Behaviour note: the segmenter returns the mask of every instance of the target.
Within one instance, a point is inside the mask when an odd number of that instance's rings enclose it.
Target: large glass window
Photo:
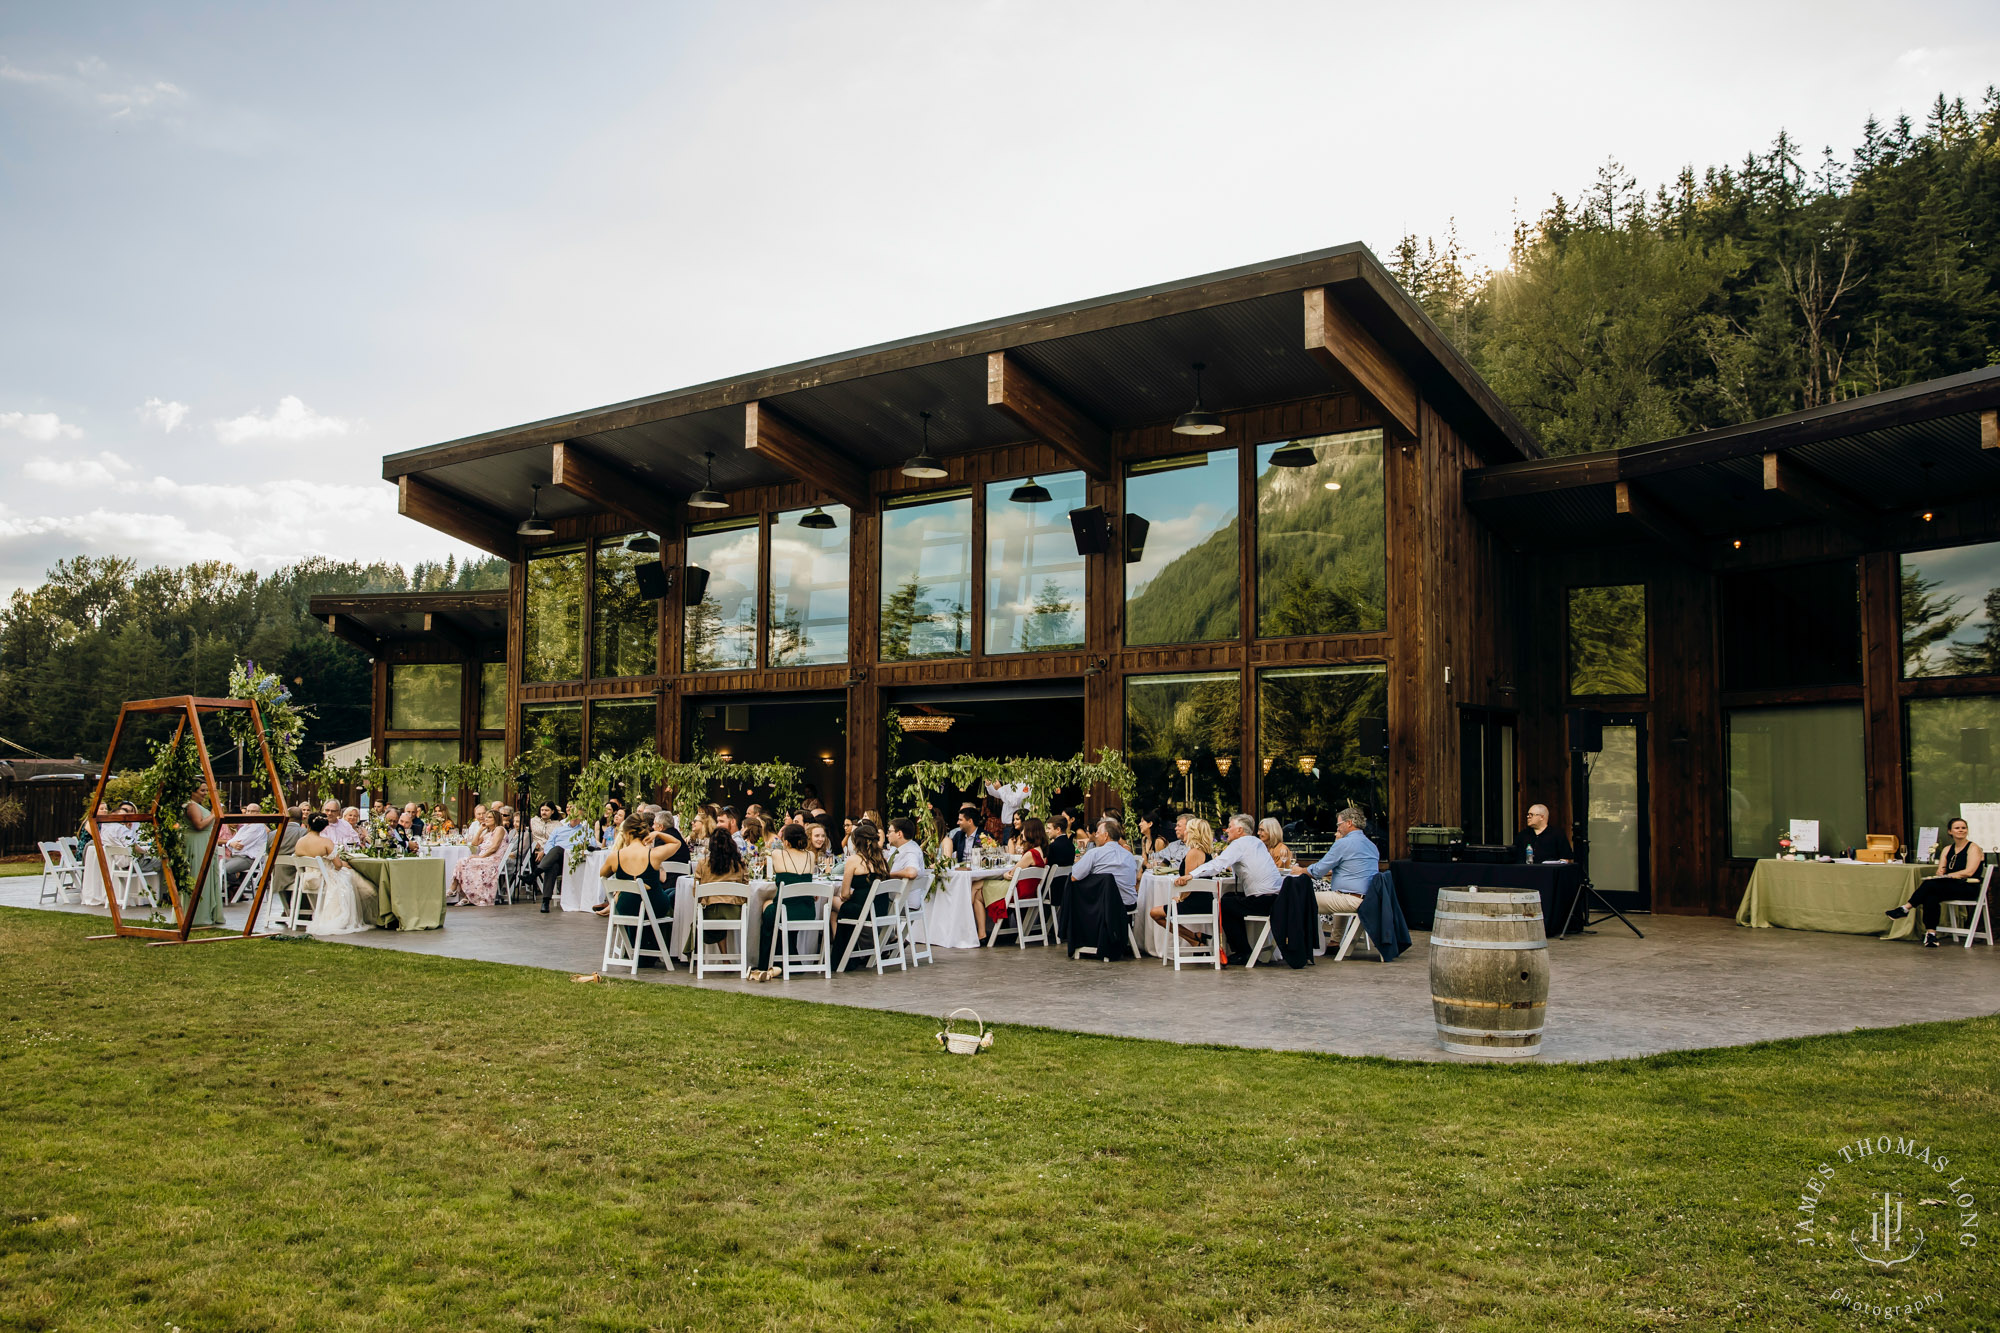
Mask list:
[[[2000,801],[2000,696],[1915,700],[1907,704],[1908,794],[1911,833],[1929,825],[1943,830],[1964,803]]]
[[[652,695],[643,698],[593,701],[590,711],[590,755],[594,758],[629,756],[644,746],[652,746],[656,739],[657,700]]]
[[[2000,674],[2000,542],[1905,554],[1900,561],[1901,645],[1904,676],[1919,677]]]
[[[1721,639],[1725,690],[1759,690],[1861,683],[1861,663],[1857,565],[1852,559],[1725,575],[1720,581]]]
[[[692,529],[687,544],[687,565],[707,571],[708,578],[701,602],[686,609],[684,648],[685,670],[694,671],[750,668],[756,666],[757,628],[757,595],[759,524],[755,522]]]
[[[389,671],[389,713],[387,726],[391,730],[440,730],[459,731],[463,667],[454,664],[391,664]]]
[[[507,714],[506,664],[502,662],[483,663],[479,671],[480,693],[478,726],[480,730],[505,730]]]
[[[523,679],[529,682],[557,681],[580,678],[583,673],[582,641],[585,552],[578,550],[537,556],[526,563],[526,604],[523,628],[524,642]]]
[[[1256,449],[1258,628],[1260,635],[1279,636],[1379,631],[1385,627],[1387,591],[1386,520],[1382,431],[1373,430],[1261,445]],[[1308,450],[1318,461],[1303,467],[1274,466],[1271,460],[1280,450]]]
[[[1190,809],[1217,826],[1240,804],[1242,750],[1240,677],[1232,672],[1125,677],[1125,755],[1138,777],[1137,800],[1141,811]]]
[[[1728,712],[1730,852],[1733,857],[1770,857],[1778,852],[1777,840],[1794,819],[1819,820],[1821,849],[1836,854],[1865,842],[1865,787],[1862,710],[1858,703],[1785,707],[1736,709]]]
[[[848,661],[851,513],[845,506],[833,505],[821,509],[780,513],[772,520],[768,628],[768,663],[772,668],[841,663]],[[799,520],[819,514],[832,523],[830,527],[802,527]]]
[[[640,593],[637,571],[642,563],[658,563],[659,555],[636,553],[626,549],[623,538],[599,543],[596,550],[592,614],[592,675],[599,677],[651,675],[657,668],[659,602]]]
[[[1384,761],[1364,755],[1359,744],[1365,718],[1387,719],[1386,666],[1379,664],[1356,664],[1332,667],[1272,669],[1258,672],[1258,754],[1262,812],[1281,819],[1290,829],[1319,838],[1331,837],[1334,816],[1345,805],[1356,805],[1373,820],[1381,817],[1381,787],[1386,777]]]
[[[388,742],[386,749],[388,763],[392,766],[405,763],[455,764],[460,761],[460,743],[456,740],[398,740]],[[456,800],[456,792],[444,790],[438,781],[421,779],[406,780],[388,782],[385,795],[388,803],[399,806],[414,801],[423,802],[426,807],[441,800],[450,803]]]
[[[1569,592],[1568,621],[1569,687],[1572,695],[1639,695],[1647,691],[1647,645],[1646,598],[1644,584],[1570,588]]]
[[[962,494],[945,498],[885,504],[881,527],[882,560],[880,641],[883,660],[902,660],[969,655],[971,647],[971,496]]]
[[[579,703],[531,704],[522,708],[522,754],[532,761],[528,775],[528,799],[532,803],[548,800],[560,806],[567,801],[582,762],[582,741],[583,706]]]
[[[1017,480],[989,484],[986,491],[986,653],[996,654],[1081,648],[1084,640],[1084,557],[1078,554],[1067,513],[1086,504],[1084,474],[1067,473],[1038,478],[1050,499],[1036,502],[1015,501],[1011,497],[1027,483]]]
[[[1238,455],[1233,449],[1132,464],[1124,484],[1128,533],[1132,516],[1144,517],[1149,526],[1141,558],[1125,564],[1126,643],[1136,645],[1225,640],[1240,635],[1240,556],[1237,533]]]

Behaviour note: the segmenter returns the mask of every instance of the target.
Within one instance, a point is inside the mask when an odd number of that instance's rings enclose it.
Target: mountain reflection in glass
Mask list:
[[[1372,632],[1386,628],[1386,513],[1382,432],[1371,430],[1264,444],[1257,447],[1257,522],[1258,634],[1272,637]],[[1281,448],[1309,448],[1317,460],[1311,467],[1275,467],[1270,460]]]
[[[523,626],[523,679],[526,683],[578,679],[583,675],[582,633],[585,554],[579,549],[534,557],[526,561],[526,602]]]
[[[1239,591],[1242,575],[1237,533],[1238,452],[1223,450],[1132,464],[1125,483],[1125,513],[1144,517],[1150,523],[1143,559],[1125,565],[1126,601],[1126,642],[1132,646],[1236,639],[1241,633]]]
[[[1073,472],[1039,478],[1051,499],[1038,503],[1014,502],[1010,495],[1022,482],[1011,480],[988,484],[986,495],[986,653],[997,654],[1081,648],[1083,643],[1084,557],[1077,553],[1067,513],[1086,504],[1083,473]]]
[[[650,675],[656,670],[658,638],[658,602],[642,595],[638,585],[638,569],[643,563],[658,563],[658,554],[628,551],[622,537],[599,543],[596,551],[592,614],[592,675],[598,677]]]

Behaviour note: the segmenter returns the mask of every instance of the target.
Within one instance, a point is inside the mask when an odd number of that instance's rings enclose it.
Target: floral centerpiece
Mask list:
[[[407,846],[397,838],[390,825],[384,820],[371,819],[363,823],[361,840],[356,846],[353,854],[367,858],[384,859],[402,858],[411,855]]]
[[[297,756],[311,712],[294,704],[281,679],[273,672],[261,671],[254,661],[243,659],[234,664],[229,679],[229,698],[255,700],[263,729],[263,739],[282,781],[289,782],[305,775]],[[249,753],[257,753],[258,735],[248,710],[228,710],[223,720],[233,739]]]

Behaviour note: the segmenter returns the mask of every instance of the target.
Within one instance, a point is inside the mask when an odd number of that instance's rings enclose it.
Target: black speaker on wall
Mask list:
[[[1102,506],[1089,506],[1068,511],[1078,555],[1101,554],[1112,549],[1108,518]]]
[[[1573,751],[1590,753],[1601,752],[1603,748],[1603,713],[1593,709],[1570,709],[1568,715],[1569,748]]]
[[[684,599],[686,606],[698,606],[703,600],[710,575],[706,569],[690,565],[685,567],[683,581]]]
[[[1145,546],[1150,527],[1149,521],[1140,515],[1127,513],[1124,520],[1125,564],[1139,563],[1143,558]]]
[[[649,600],[660,600],[668,596],[671,586],[669,571],[656,560],[643,562],[637,566],[635,572],[637,585],[642,596]]]
[[[1386,757],[1389,751],[1387,722],[1384,716],[1365,716],[1358,720],[1358,745],[1362,758],[1377,758]]]

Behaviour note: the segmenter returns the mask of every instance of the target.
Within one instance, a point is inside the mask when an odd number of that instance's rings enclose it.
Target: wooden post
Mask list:
[[[1899,622],[1900,588],[1897,556],[1889,552],[1875,552],[1860,558],[1860,578],[1867,828],[1864,832],[1889,832],[1907,840],[1912,834],[1905,805],[1903,716],[1899,688],[1901,655]]]

